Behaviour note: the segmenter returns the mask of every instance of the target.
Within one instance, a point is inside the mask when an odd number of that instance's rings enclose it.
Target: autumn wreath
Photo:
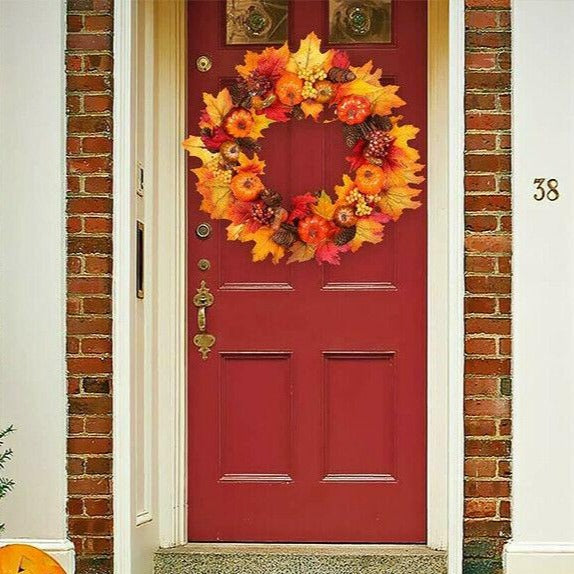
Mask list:
[[[201,209],[214,218],[231,221],[227,229],[228,239],[255,243],[252,252],[254,262],[271,257],[275,264],[288,252],[288,263],[314,259],[338,265],[341,253],[357,251],[365,242],[376,243],[381,242],[385,223],[399,219],[404,209],[415,209],[421,204],[414,199],[421,191],[411,186],[423,182],[419,153],[407,144],[419,131],[414,125],[400,125],[401,116],[393,116],[393,110],[406,103],[396,95],[398,86],[380,84],[382,71],[369,62],[359,68],[351,66],[347,54],[339,50],[320,51],[320,39],[312,32],[301,43],[298,51],[292,54],[286,44],[279,48],[268,47],[260,53],[246,52],[244,64],[235,67],[240,77],[216,96],[206,93],[199,123],[200,135],[190,137],[182,143],[188,152],[202,161],[202,166],[193,170],[198,179],[197,188],[202,197]],[[260,148],[258,141],[269,124],[310,117],[317,121],[324,110],[333,110],[335,116],[324,121],[341,121],[346,144],[352,149],[348,159],[352,175],[344,174],[342,184],[335,187],[336,200],[323,191],[292,197],[290,209],[285,208],[280,193],[266,187],[262,179],[265,164],[256,153]]]

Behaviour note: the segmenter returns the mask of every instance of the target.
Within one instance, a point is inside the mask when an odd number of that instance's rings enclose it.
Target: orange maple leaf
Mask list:
[[[301,103],[301,108],[305,115],[305,117],[312,117],[316,121],[318,121],[318,117],[323,110],[323,104],[312,100],[307,99]]]
[[[240,153],[239,158],[239,164],[235,171],[240,172],[247,172],[252,173],[256,175],[260,175],[264,173],[265,161],[259,159],[258,155],[256,154],[250,159],[245,153]]]
[[[263,50],[260,54],[255,52],[247,51],[245,55],[245,64],[236,66],[236,70],[243,78],[247,78],[252,72],[256,70],[263,75],[271,78],[276,79],[285,71],[290,55],[289,49],[286,42],[280,48],[268,47]]]

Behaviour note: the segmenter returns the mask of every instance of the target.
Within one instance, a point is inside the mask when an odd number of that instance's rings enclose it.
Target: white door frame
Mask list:
[[[429,295],[428,498],[428,545],[448,550],[450,574],[462,573],[464,450],[463,399],[464,337],[464,0],[429,0],[429,262]],[[163,0],[155,5],[155,87],[149,97],[154,114],[154,161],[151,184],[155,196],[154,239],[147,268],[154,270],[154,289],[157,294],[157,309],[151,335],[153,352],[157,352],[156,400],[158,412],[154,455],[157,474],[154,484],[156,505],[154,514],[159,522],[158,547],[169,547],[187,543],[187,452],[186,229],[185,153],[179,148],[186,131],[186,15],[184,0]],[[139,551],[131,489],[134,481],[130,447],[133,418],[129,401],[134,383],[132,337],[134,302],[133,274],[135,214],[134,203],[133,127],[134,3],[130,0],[118,0],[115,4],[114,191],[114,477],[115,571],[120,574],[132,573],[132,554]]]

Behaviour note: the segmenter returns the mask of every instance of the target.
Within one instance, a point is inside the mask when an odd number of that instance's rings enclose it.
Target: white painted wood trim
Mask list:
[[[572,574],[574,571],[574,543],[570,544],[534,544],[515,542],[511,542],[505,546],[504,557],[504,569],[507,574]]]
[[[67,574],[74,574],[75,570],[75,551],[73,543],[66,539],[41,539],[15,538],[13,539],[0,539],[0,547],[15,544],[21,544],[35,547],[45,552],[58,561]]]
[[[465,134],[464,94],[465,86],[465,9],[464,0],[449,0],[449,37],[448,152],[449,169],[448,184],[448,349],[448,543],[448,574],[462,574],[463,554],[464,480],[464,300],[465,289],[464,268],[464,156]]]
[[[133,144],[132,112],[133,106],[132,72],[133,68],[133,31],[134,4],[129,0],[116,0],[114,7],[114,84],[113,117],[114,134],[113,141],[113,196],[114,202],[113,225],[113,340],[113,457],[114,573],[123,574],[132,573],[132,521],[131,408],[131,391],[133,368],[133,312],[132,295],[134,287],[133,261],[134,257],[133,202],[132,194]]]
[[[157,329],[159,424],[159,464],[162,469],[159,478],[160,544],[163,548],[187,543],[187,291],[187,245],[186,159],[180,144],[186,136],[186,3],[181,0],[170,0],[156,4],[156,118],[154,130],[156,134],[156,163],[155,167],[157,202],[157,250],[156,254],[158,317]]]

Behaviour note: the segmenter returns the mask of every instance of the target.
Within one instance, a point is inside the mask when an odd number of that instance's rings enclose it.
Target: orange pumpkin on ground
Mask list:
[[[61,565],[54,559],[44,552],[34,547],[28,545],[14,544],[0,548],[0,574],[66,574]]]
[[[376,195],[381,191],[384,181],[384,171],[378,166],[370,164],[365,164],[358,168],[356,175],[355,182],[359,190],[364,193],[370,195]]]

